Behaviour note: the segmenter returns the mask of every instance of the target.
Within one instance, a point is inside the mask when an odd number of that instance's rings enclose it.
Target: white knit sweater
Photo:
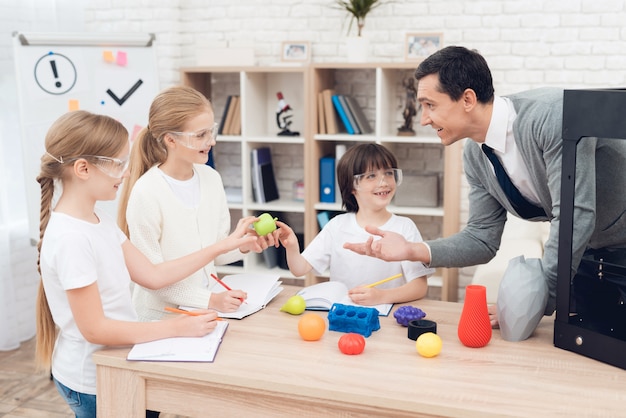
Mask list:
[[[135,183],[131,192],[126,213],[131,242],[154,263],[175,259],[211,245],[225,238],[230,233],[230,215],[221,177],[214,169],[205,165],[194,165],[194,172],[199,178],[200,190],[200,205],[196,208],[190,208],[184,205],[174,193],[155,165]],[[140,321],[149,321],[162,318],[165,306],[183,305],[207,309],[211,293],[210,289],[216,284],[210,281],[207,289],[204,278],[215,272],[214,262],[210,262],[202,269],[183,280],[174,284],[158,290],[150,290],[135,284],[133,291],[133,301]],[[218,257],[215,261],[218,265],[225,264],[241,259],[242,254],[236,250]]]

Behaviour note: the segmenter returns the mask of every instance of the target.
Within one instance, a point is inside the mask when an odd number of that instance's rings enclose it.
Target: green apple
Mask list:
[[[279,218],[274,218],[268,213],[264,213],[258,216],[259,220],[253,224],[255,230],[259,236],[264,236],[276,230],[276,225],[275,221]]]

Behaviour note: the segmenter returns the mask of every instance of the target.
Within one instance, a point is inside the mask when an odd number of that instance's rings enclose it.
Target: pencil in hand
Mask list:
[[[215,274],[211,274],[211,277],[214,279],[222,286],[228,291],[232,290],[228,285],[218,278]],[[242,298],[237,298],[243,303],[248,303]]]
[[[164,310],[169,312],[183,314],[193,316],[197,316],[204,315],[204,313],[197,312],[193,311],[189,311],[166,306]],[[214,320],[219,321],[223,320],[221,319],[223,318],[218,317]]]
[[[404,275],[401,273],[395,275],[379,281],[366,285],[364,286],[370,288],[382,284],[400,277]]]

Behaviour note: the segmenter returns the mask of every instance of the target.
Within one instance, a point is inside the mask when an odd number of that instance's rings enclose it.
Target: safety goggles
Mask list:
[[[216,123],[211,127],[194,132],[169,132],[169,134],[173,135],[175,140],[179,142],[183,146],[190,149],[199,150],[204,149],[217,139],[218,131],[218,123]]]
[[[123,160],[115,158],[101,156],[97,156],[85,155],[77,158],[84,158],[90,160],[92,164],[96,166],[100,170],[104,173],[111,177],[116,178],[121,178],[124,174],[128,168],[129,164],[129,158],[123,159]]]
[[[361,174],[354,175],[354,187],[356,190],[363,189],[372,189],[382,186],[383,181],[387,184],[394,184],[398,187],[402,181],[402,170],[397,168],[391,168],[382,170],[369,172]]]

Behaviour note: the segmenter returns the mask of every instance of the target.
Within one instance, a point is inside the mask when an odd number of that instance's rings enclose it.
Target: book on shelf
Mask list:
[[[338,124],[336,112],[332,100],[332,96],[336,93],[331,89],[324,89],[322,93],[324,105],[324,112],[325,118],[326,130],[328,134],[338,134]]]
[[[279,249],[273,246],[270,246],[262,252],[262,257],[266,268],[271,269],[278,266],[279,256]]]
[[[350,112],[353,117],[358,128],[361,134],[365,134],[372,133],[373,130],[362,109],[355,98],[346,94],[345,99]]]
[[[254,199],[257,203],[264,203],[279,199],[279,194],[273,168],[271,156],[271,151],[269,147],[260,147],[252,150],[251,166],[252,184]]]
[[[328,281],[315,284],[304,288],[298,291],[296,294],[302,296],[306,303],[306,310],[313,310],[328,311],[334,303],[338,303],[346,305],[357,306],[365,306],[356,304],[349,298],[347,286],[343,283],[338,281]],[[366,306],[376,308],[379,312],[379,316],[388,316],[394,304],[381,304],[373,306]]]
[[[338,95],[339,102],[343,109],[354,132],[354,134],[361,134],[361,132],[351,111],[349,106],[347,102],[347,96],[343,95]]]
[[[243,197],[242,188],[240,187],[224,187],[225,192],[227,201],[229,204],[236,203],[242,203],[243,201]]]
[[[228,326],[228,321],[217,321],[217,326],[212,332],[203,337],[180,337],[168,338],[142,343],[135,344],[129,352],[126,360],[145,361],[191,362],[213,362]]]
[[[239,96],[232,96],[229,103],[223,129],[223,135],[233,135],[232,130],[233,120],[239,100]]]
[[[241,135],[241,101],[239,97],[238,100],[236,100],[234,112],[230,129],[230,134],[233,135]]]
[[[332,95],[332,102],[341,122],[347,133],[352,135],[356,133],[355,132],[350,122],[345,110],[340,102],[339,95]]]
[[[330,216],[328,211],[321,211],[317,213],[317,217],[318,223],[320,230],[323,229],[330,219]]]
[[[212,147],[209,151],[209,155],[206,163],[205,164],[209,166],[214,169],[215,169],[215,165],[214,158],[213,149]]]
[[[347,150],[347,146],[343,144],[337,144],[335,147],[335,165],[337,166],[340,160],[343,156]],[[341,191],[339,187],[338,180],[337,176],[335,176],[335,202],[341,205],[343,203],[342,200]]]
[[[324,211],[319,211],[317,214],[317,218],[318,224],[320,231],[325,226],[326,226],[331,219],[340,214],[344,213],[346,213],[342,211],[326,210],[322,210]],[[302,249],[305,246],[301,246]]]
[[[335,158],[330,156],[321,157],[319,164],[320,202],[329,203],[335,203],[335,187],[336,183],[335,178]]]
[[[321,134],[325,134],[327,133],[325,117],[324,106],[324,99],[323,94],[322,92],[318,92],[317,103],[318,125],[318,133]]]
[[[224,108],[220,122],[218,130],[218,135],[223,135],[229,109],[233,95],[229,95],[226,100]]]

